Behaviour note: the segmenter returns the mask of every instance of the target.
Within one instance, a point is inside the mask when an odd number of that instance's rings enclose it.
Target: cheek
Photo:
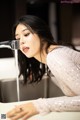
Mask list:
[[[39,53],[40,49],[40,39],[36,36],[34,35],[33,37],[32,33],[27,40],[28,46],[29,44],[30,49],[29,53],[31,54],[35,54]]]
[[[33,40],[32,46],[33,44],[33,49],[36,51],[40,51],[40,42],[36,40],[34,42]]]

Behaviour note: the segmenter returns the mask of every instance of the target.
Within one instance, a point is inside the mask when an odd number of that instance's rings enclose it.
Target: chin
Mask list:
[[[27,58],[32,58],[34,56],[26,55]]]

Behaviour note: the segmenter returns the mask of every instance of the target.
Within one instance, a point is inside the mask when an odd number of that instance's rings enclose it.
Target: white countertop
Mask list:
[[[36,115],[26,120],[80,120],[80,112],[52,112],[46,115],[40,115],[40,114]],[[13,103],[0,103],[0,117],[1,117],[1,114],[6,114],[9,110],[12,109],[15,105],[22,104],[22,103],[25,103],[26,101],[23,101],[23,102],[13,102]],[[4,120],[10,120],[7,118],[7,119],[4,119]],[[27,102],[29,102],[28,100]],[[2,119],[0,118],[0,120]],[[2,120],[3,120],[3,119]]]

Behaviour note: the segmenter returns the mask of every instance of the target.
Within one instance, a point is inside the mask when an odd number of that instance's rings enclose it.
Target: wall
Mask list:
[[[15,16],[14,13],[14,1],[12,1],[6,0],[8,1],[2,0],[0,4],[0,42],[3,41],[7,40],[11,40],[12,38],[12,25],[14,21]],[[13,56],[11,51],[7,49],[0,49],[0,58],[3,57],[8,57]]]

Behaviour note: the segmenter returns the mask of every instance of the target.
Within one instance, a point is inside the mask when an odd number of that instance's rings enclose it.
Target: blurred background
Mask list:
[[[52,34],[53,35],[56,42],[61,43],[69,43],[74,44],[77,49],[80,49],[80,3],[66,3],[56,0],[10,0],[12,1],[6,0],[8,1],[3,0],[0,4],[0,41],[12,40],[12,27],[16,20],[21,16],[27,14],[35,15],[43,19],[50,27]],[[10,102],[17,101],[16,83],[15,62],[12,50],[5,48],[1,48],[0,51],[0,101],[5,102]],[[59,88],[52,83],[51,80],[47,80],[47,82],[45,82],[45,79],[37,85],[32,86],[30,85],[23,86],[20,82],[20,98],[21,102],[23,100],[35,99],[41,97],[52,97],[59,96],[63,95]],[[54,77],[51,79],[55,79]]]

